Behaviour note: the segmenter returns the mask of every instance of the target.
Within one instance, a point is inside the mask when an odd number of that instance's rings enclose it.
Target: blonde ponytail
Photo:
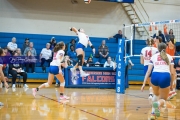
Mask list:
[[[167,55],[165,51],[165,49],[163,49],[160,53],[160,55],[161,59],[165,61],[167,64],[168,66],[169,64],[169,60]]]

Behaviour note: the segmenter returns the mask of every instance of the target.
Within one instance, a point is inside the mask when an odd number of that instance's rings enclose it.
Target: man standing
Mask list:
[[[99,56],[100,54],[99,59],[100,64],[102,61],[102,59],[107,59],[109,52],[109,50],[107,46],[106,47],[106,43],[105,40],[102,40],[102,43],[99,47],[98,52],[99,50]]]
[[[119,30],[117,35],[116,33],[115,35],[108,38],[108,40],[111,38],[115,38],[117,43],[118,43],[118,39],[122,39],[123,36],[122,31],[123,30]]]
[[[12,42],[9,42],[7,46],[8,50],[10,53],[11,54],[17,49],[16,38],[14,36],[12,39]]]

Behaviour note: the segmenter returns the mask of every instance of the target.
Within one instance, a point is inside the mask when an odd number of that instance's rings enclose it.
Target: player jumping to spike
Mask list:
[[[86,46],[87,48],[88,44],[92,49],[92,50],[95,55],[95,49],[91,42],[90,42],[89,38],[85,33],[84,29],[82,29],[82,28],[78,30],[74,27],[70,28],[70,30],[74,32],[78,35],[79,41],[76,47],[76,51],[78,60],[77,64],[72,68],[70,69],[72,73],[72,76],[76,76],[76,69],[79,68],[80,72],[80,76],[82,77],[86,77],[90,74],[85,73],[82,69],[82,66],[84,62],[85,56],[85,52],[84,50]]]

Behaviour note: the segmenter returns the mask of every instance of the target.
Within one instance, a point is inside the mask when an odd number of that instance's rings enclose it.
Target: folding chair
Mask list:
[[[21,84],[21,78],[20,74],[17,74],[18,82],[16,82],[17,84],[16,85],[17,87],[21,87],[22,82]],[[10,73],[8,78],[11,78],[12,80],[12,75]]]

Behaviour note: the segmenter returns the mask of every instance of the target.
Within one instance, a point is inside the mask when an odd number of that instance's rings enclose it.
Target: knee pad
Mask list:
[[[65,85],[65,81],[61,83],[60,82],[60,86],[64,87]]]
[[[78,58],[78,65],[81,66],[82,66],[83,62],[82,64],[83,55],[81,54],[77,56]]]
[[[48,83],[44,83],[45,87],[49,87],[50,85]]]

